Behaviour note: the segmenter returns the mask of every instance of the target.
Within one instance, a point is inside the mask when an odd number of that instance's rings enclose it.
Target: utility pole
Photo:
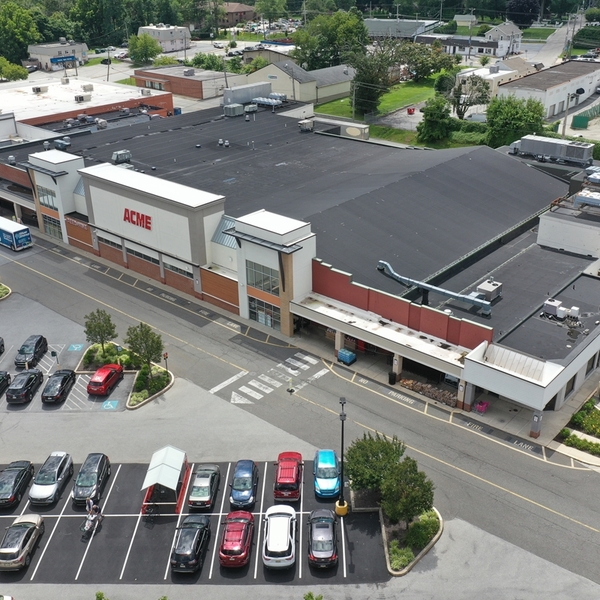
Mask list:
[[[468,57],[468,61],[470,61],[471,57],[472,36],[472,18],[469,22],[469,42]],[[473,15],[474,8],[470,8],[472,17]]]
[[[109,82],[110,70],[111,59],[110,58],[110,50],[107,49],[107,80],[105,81]]]

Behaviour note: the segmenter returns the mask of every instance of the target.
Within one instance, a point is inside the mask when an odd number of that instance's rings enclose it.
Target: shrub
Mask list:
[[[8,295],[9,293],[9,288],[7,287],[2,284],[0,284],[0,298],[2,298]]]
[[[87,367],[91,365],[95,361],[97,348],[95,346],[91,346],[86,352],[84,355],[83,359],[83,363],[84,367]]]
[[[567,428],[562,428],[558,435],[558,436],[560,439],[564,441],[572,435],[571,431]]]
[[[419,550],[423,549],[433,538],[439,530],[439,520],[435,511],[429,511],[420,516],[419,520],[411,523],[408,529],[406,540],[406,545],[410,547]]]
[[[147,365],[143,365],[139,371],[136,379],[134,388],[136,392],[140,392],[143,390],[148,388],[148,384],[149,370]]]
[[[389,547],[390,565],[393,570],[398,571],[409,565],[414,559],[414,554],[410,548],[400,548],[398,540],[394,540],[390,543]]]
[[[148,391],[150,395],[156,394],[165,388],[169,381],[168,375],[160,375],[152,379],[148,380]]]
[[[453,143],[467,145],[484,145],[487,138],[487,134],[485,133],[471,132],[459,131],[455,131],[450,135],[450,139]]]
[[[487,124],[482,122],[464,120],[459,123],[461,123],[460,131],[467,133],[481,133],[485,134],[488,130]]]
[[[566,445],[591,454],[596,456],[600,456],[600,443],[593,442],[580,438],[575,435],[571,435],[563,441],[565,445]]]
[[[142,402],[148,398],[149,394],[148,390],[143,390],[140,392],[133,392],[130,398],[130,404],[134,406]]]

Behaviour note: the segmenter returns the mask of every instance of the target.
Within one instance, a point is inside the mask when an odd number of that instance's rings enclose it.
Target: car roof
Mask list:
[[[68,376],[74,373],[74,371],[72,370],[65,369],[63,370],[58,370],[53,373],[50,377],[52,378],[57,377],[61,377]]]
[[[244,460],[239,460],[236,464],[234,471],[234,476],[249,476],[252,474],[254,463],[254,461],[246,459],[242,459]]]
[[[335,515],[332,510],[328,509],[318,509],[311,512],[309,518],[310,521],[322,519],[330,519],[335,520]]]
[[[116,369],[117,371],[119,368],[119,366],[115,364],[108,364],[99,368],[92,376],[90,380],[93,381],[102,381],[105,376],[111,371]]]
[[[210,516],[206,515],[191,514],[184,518],[181,524],[181,528],[185,527],[186,525],[190,525],[196,527],[199,525],[206,527],[210,525]]]
[[[5,470],[15,470],[19,469],[28,468],[31,464],[31,462],[26,460],[21,460],[23,461],[15,461],[11,462]]]
[[[275,552],[280,552],[286,550],[289,545],[289,536],[290,532],[289,523],[291,519],[295,516],[295,511],[290,507],[283,505],[276,505],[266,510],[265,517],[268,524],[268,529],[266,543],[270,551]]]
[[[96,469],[101,460],[104,455],[103,453],[90,453],[86,458],[83,464],[82,463],[81,471],[86,471]]]

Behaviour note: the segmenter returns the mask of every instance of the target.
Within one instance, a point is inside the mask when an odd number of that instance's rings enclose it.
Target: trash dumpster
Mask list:
[[[338,361],[346,365],[352,365],[356,360],[356,354],[350,350],[344,349],[338,350]]]

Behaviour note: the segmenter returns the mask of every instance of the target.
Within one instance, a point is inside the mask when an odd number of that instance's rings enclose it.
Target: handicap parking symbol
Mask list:
[[[84,344],[71,344],[68,349],[68,351],[75,351],[75,352],[83,350],[84,346]]]
[[[105,410],[115,410],[118,406],[119,402],[114,400],[108,400],[103,402],[102,407]]]

